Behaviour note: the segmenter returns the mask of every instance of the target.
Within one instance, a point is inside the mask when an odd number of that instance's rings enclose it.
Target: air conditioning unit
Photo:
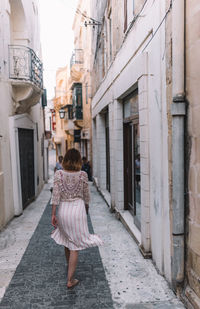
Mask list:
[[[82,129],[81,132],[81,139],[90,139],[90,133],[89,129]]]

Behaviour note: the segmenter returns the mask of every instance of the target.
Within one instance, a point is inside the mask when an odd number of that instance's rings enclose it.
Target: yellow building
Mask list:
[[[82,157],[85,156],[90,163],[92,157],[91,136],[91,89],[90,64],[91,60],[90,58],[91,42],[90,38],[91,34],[91,29],[87,29],[84,24],[85,19],[81,13],[76,13],[73,24],[74,38],[74,50],[73,50],[70,62],[70,67],[61,68],[57,71],[56,78],[56,86],[54,102],[54,107],[56,111],[56,135],[54,139],[55,145],[56,143],[57,156],[64,155],[67,149],[74,147],[80,151]],[[78,2],[77,12],[89,11],[86,7],[90,3],[85,3],[81,0]]]
[[[56,121],[56,134],[54,138],[54,142],[56,146],[56,157],[58,158],[59,155],[63,155],[63,157],[67,150],[67,149],[73,147],[73,127],[72,125],[72,130],[69,130],[68,125],[69,121],[68,121],[67,117],[61,119],[60,114],[60,109],[62,112],[62,108],[68,104],[69,104],[71,93],[70,95],[68,84],[69,73],[68,72],[68,68],[66,65],[66,67],[58,69],[56,75],[56,81],[55,96],[53,100],[54,104],[55,113]]]

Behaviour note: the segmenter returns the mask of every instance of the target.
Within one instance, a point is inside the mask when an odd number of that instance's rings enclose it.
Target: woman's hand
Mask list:
[[[51,223],[55,229],[56,227],[57,229],[58,221],[56,215],[53,214],[51,219]]]

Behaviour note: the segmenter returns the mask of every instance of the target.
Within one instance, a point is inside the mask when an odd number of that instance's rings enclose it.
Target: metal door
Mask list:
[[[21,178],[22,200],[23,209],[31,202],[32,202],[35,196],[34,167],[34,131],[31,129],[26,129],[18,128],[19,146],[20,166]]]

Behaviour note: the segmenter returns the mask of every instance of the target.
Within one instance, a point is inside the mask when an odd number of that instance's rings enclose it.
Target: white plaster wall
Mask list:
[[[42,139],[43,139],[44,128],[43,119],[43,112],[41,107],[41,103],[37,103],[39,104],[34,105],[31,110],[30,113],[31,118],[33,121],[33,122],[37,123],[38,132],[37,151],[37,175],[39,178],[39,183],[37,187],[38,193],[37,193],[38,195],[43,186],[44,182],[43,168],[44,160],[44,152],[42,157],[42,151],[43,143]]]
[[[93,175],[96,179],[97,175],[97,144],[96,127],[96,119],[95,117],[92,121],[92,145],[93,161]]]
[[[142,204],[141,211],[141,228],[142,246],[145,252],[151,252],[151,246],[150,223],[150,171],[149,140],[149,112],[148,89],[148,74],[141,76],[138,82],[138,88],[139,110],[140,137],[140,151],[141,173],[141,206]],[[148,58],[146,54],[146,74],[148,71]]]
[[[3,192],[0,192],[4,197],[4,205],[1,206],[4,208],[4,212],[5,218],[1,221],[4,226],[12,217],[14,213],[12,186],[11,162],[10,153],[9,132],[9,128],[8,117],[4,116],[11,114],[11,105],[12,103],[11,98],[6,95],[6,92],[10,93],[10,85],[3,81],[0,84],[0,95],[1,93],[0,100],[0,135],[2,135],[1,142],[2,166],[3,179],[4,183]]]
[[[14,215],[13,189],[12,180],[11,155],[9,136],[9,117],[13,115],[14,112],[12,96],[12,87],[9,80],[9,64],[8,45],[13,43],[18,44],[26,43],[25,45],[32,48],[40,58],[40,46],[39,31],[37,9],[37,0],[31,1],[22,0],[21,3],[24,9],[24,14],[26,23],[26,27],[21,27],[19,22],[19,29],[15,29],[15,41],[12,41],[12,30],[13,24],[11,21],[11,9],[9,0],[5,0],[0,2],[0,47],[0,135],[2,135],[1,144],[2,170],[1,172],[3,176],[4,189],[0,188],[0,194],[4,194],[4,205],[0,206],[4,208],[4,219],[0,222],[3,222],[0,228],[8,222]],[[40,180],[40,186],[37,188],[39,192],[43,184],[43,159],[41,156],[41,137],[43,129],[40,104],[36,104],[30,112],[30,116],[33,122],[38,122],[38,133],[39,137],[37,153],[38,153],[37,161],[38,169],[37,173],[38,173]],[[16,13],[16,20],[21,18]],[[21,29],[23,29],[23,34],[21,30]]]
[[[147,74],[146,101],[141,94],[143,85],[139,83],[139,97],[140,107],[144,104],[148,103],[148,110],[144,113],[139,115],[141,123],[148,123],[148,127],[141,125],[141,136],[147,136],[149,143],[149,148],[147,149],[148,143],[143,144],[143,154],[148,152],[149,156],[148,160],[143,156],[143,167],[149,168],[149,173],[146,177],[144,173],[142,182],[144,186],[149,185],[149,188],[143,196],[143,200],[147,209],[143,208],[145,225],[142,230],[143,236],[146,240],[146,245],[151,247],[153,258],[158,268],[167,278],[170,281],[171,276],[170,271],[170,255],[171,257],[170,238],[168,176],[168,138],[165,85],[165,22],[151,42],[152,33],[154,33],[164,16],[166,11],[165,3],[160,1],[149,1],[147,3],[143,12],[144,17],[137,20],[123,45],[118,52],[115,59],[92,100],[92,117],[98,117],[101,110],[114,100],[113,117],[114,128],[113,130],[114,134],[111,143],[111,153],[114,153],[112,167],[112,175],[114,175],[111,186],[111,190],[116,192],[111,192],[112,200],[116,207],[123,210],[123,146],[122,123],[122,105],[119,100],[128,93],[126,92],[144,76]],[[100,178],[100,167],[96,177]],[[148,63],[146,58],[148,53]],[[97,127],[97,136],[98,134],[98,125]]]
[[[4,203],[1,207],[3,208],[4,217],[2,221],[1,220],[2,225],[0,228],[8,222],[12,217],[14,213],[13,198],[12,187],[11,162],[10,155],[9,132],[9,127],[8,116],[12,114],[12,100],[11,95],[12,91],[10,83],[8,81],[8,45],[10,42],[10,34],[9,21],[10,8],[9,1],[0,1],[0,29],[1,27],[0,36],[0,74],[0,135],[2,135],[1,144],[2,166],[2,176],[4,184],[4,188],[0,188],[2,194],[4,198]]]
[[[149,78],[148,90],[149,112],[149,119],[150,163],[150,181],[151,185],[150,198],[150,210],[151,232],[151,241],[153,258],[161,273],[165,274],[168,280],[171,281],[171,267],[170,263],[171,255],[170,240],[169,199],[168,166],[168,127],[167,122],[165,78],[165,25],[164,23],[160,30],[150,44],[147,49],[149,55],[148,64],[148,70],[151,75]],[[155,14],[161,17],[164,16],[166,10],[164,2],[155,5]]]
[[[124,206],[124,184],[123,169],[124,165],[123,160],[123,111],[122,103],[115,99],[114,104],[114,109],[113,113],[114,117],[114,129],[113,142],[114,160],[113,164],[114,168],[114,176],[112,181],[114,184],[114,189],[113,187],[115,199],[115,207],[119,210],[123,210]],[[113,194],[113,192],[110,193]]]
[[[128,28],[133,18],[134,14],[134,1],[132,0],[128,0],[127,3],[127,28]]]
[[[96,118],[97,145],[97,173],[101,190],[105,191],[106,189],[106,150],[105,131],[105,118],[104,114],[98,114]]]
[[[111,102],[109,105],[109,129],[110,147],[110,185],[111,203],[112,207],[114,208],[116,204],[115,199],[115,172],[116,168],[115,163],[115,155],[114,138],[115,134],[114,121],[114,102]]]

